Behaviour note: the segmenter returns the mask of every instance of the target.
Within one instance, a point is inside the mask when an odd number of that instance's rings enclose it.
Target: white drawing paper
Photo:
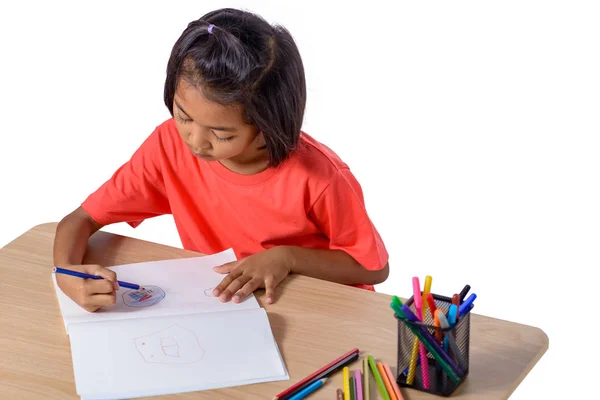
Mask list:
[[[70,336],[77,394],[86,399],[120,399],[177,393],[289,379],[288,375],[271,331],[267,315],[263,308],[253,309],[112,321],[76,323],[70,327]]]
[[[140,284],[144,289],[136,290],[121,288],[117,293],[117,304],[92,313],[87,312],[65,295],[56,284],[56,277],[52,275],[65,326],[70,339],[76,388],[82,399],[124,399],[218,388],[290,379],[273,336],[265,310],[260,308],[253,294],[241,303],[223,303],[211,293],[226,275],[214,273],[213,267],[236,260],[234,252],[229,250],[210,256],[122,265],[109,268],[116,272],[119,280]]]

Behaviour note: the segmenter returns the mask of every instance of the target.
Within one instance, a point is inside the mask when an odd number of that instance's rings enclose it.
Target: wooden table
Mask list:
[[[290,276],[277,290],[278,301],[271,306],[263,302],[264,291],[257,292],[258,301],[267,310],[272,329],[291,378],[287,381],[252,385],[224,389],[167,396],[162,398],[227,399],[270,399],[277,393],[354,347],[359,347],[362,355],[369,354],[395,368],[397,346],[396,337],[396,322],[390,311],[390,296],[300,276]],[[51,277],[53,239],[56,223],[36,226],[0,250],[0,352],[0,397],[4,399],[76,399],[69,340],[65,332]],[[452,397],[459,399],[507,399],[548,348],[548,339],[544,332],[537,328],[473,314],[471,318],[471,355],[469,376]],[[108,266],[138,262],[198,256],[192,252],[99,231],[92,237],[85,262]],[[335,391],[342,383],[341,372],[337,374],[310,399],[335,399]],[[434,396],[402,388],[405,399],[434,399]],[[379,398],[372,383],[372,399]],[[360,368],[357,361],[350,369]]]

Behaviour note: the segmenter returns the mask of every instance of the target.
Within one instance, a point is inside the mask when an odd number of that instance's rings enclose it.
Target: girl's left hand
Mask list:
[[[270,304],[274,302],[274,292],[276,287],[280,283],[287,277],[290,272],[290,268],[286,265],[285,249],[281,247],[275,247],[236,261],[225,264],[214,268],[215,272],[224,274],[229,273],[213,291],[213,295],[218,296],[222,302],[227,302],[233,297],[233,303],[239,303],[256,290],[260,288],[266,288],[266,302]]]

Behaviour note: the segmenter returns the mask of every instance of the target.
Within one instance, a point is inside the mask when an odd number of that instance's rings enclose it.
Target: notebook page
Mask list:
[[[75,323],[70,326],[70,340],[77,394],[86,399],[123,399],[194,391],[290,379],[271,331],[267,315],[263,308],[216,313],[207,313],[128,320]]]
[[[118,280],[139,284],[148,289],[146,294],[141,294],[134,290],[121,288],[117,292],[117,303],[113,306],[103,308],[93,313],[87,312],[62,292],[56,283],[56,276],[51,274],[67,332],[70,324],[79,322],[113,320],[183,314],[260,308],[253,294],[239,304],[231,302],[223,303],[212,295],[212,289],[219,284],[226,275],[216,273],[211,268],[237,259],[232,249],[208,256],[138,263],[110,267],[108,268],[116,272]]]

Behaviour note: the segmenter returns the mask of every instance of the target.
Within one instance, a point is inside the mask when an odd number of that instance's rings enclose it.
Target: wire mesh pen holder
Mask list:
[[[436,326],[429,310],[427,311],[423,322],[413,322],[396,317],[398,321],[398,334],[397,383],[401,386],[418,390],[441,396],[450,396],[467,377],[469,370],[470,327],[470,313],[471,307],[464,315],[458,318],[458,322],[450,328],[443,329]],[[447,315],[452,302],[451,298],[438,295],[432,293],[437,309]],[[416,314],[412,296],[405,304]],[[422,367],[422,355],[425,355],[426,363],[426,368]],[[420,347],[423,339],[427,345]],[[429,388],[425,383],[428,378]],[[412,362],[416,354],[416,360]]]

